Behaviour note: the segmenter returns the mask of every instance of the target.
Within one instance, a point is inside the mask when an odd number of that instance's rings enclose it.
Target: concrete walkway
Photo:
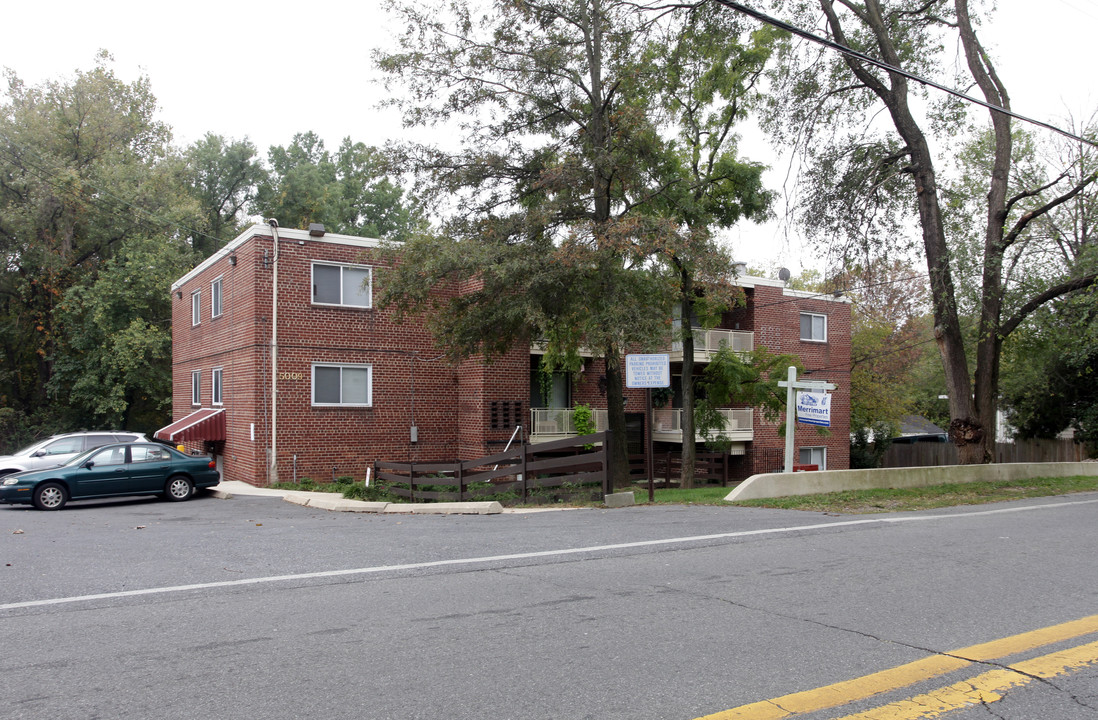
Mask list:
[[[280,497],[285,501],[308,507],[332,511],[370,513],[403,514],[476,514],[480,515],[497,514],[505,512],[500,502],[422,503],[400,503],[374,502],[346,499],[335,493],[288,490],[256,487],[240,481],[222,481],[219,485],[207,491],[213,496],[222,499],[230,499],[234,496],[255,496]]]

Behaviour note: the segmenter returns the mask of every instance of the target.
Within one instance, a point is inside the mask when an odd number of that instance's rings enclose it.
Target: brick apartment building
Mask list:
[[[395,324],[391,313],[373,306],[374,271],[383,263],[379,241],[325,233],[318,225],[308,231],[255,225],[173,284],[173,422],[155,435],[215,456],[225,479],[260,485],[306,477],[321,481],[346,476],[361,480],[374,461],[418,462],[469,459],[494,453],[517,441],[538,442],[574,435],[571,408],[582,403],[593,408],[598,429],[605,429],[606,392],[600,385],[601,361],[589,357],[579,374],[555,376],[548,389],[539,379],[539,348],[518,348],[490,363],[479,357],[449,365],[420,323]],[[745,351],[756,345],[800,356],[814,379],[833,382],[831,435],[820,435],[813,427],[797,426],[797,462],[835,469],[849,467],[850,308],[846,300],[787,290],[781,281],[741,277],[748,304],[727,313],[718,329],[697,332],[695,353],[699,372],[711,353],[724,343]],[[732,441],[732,464],[738,477],[780,469],[784,440],[756,409],[728,408],[723,436]],[[678,395],[653,415],[653,438],[658,450],[682,450]],[[644,391],[625,389],[630,447],[642,452]],[[668,338],[672,375],[681,374],[682,353]]]

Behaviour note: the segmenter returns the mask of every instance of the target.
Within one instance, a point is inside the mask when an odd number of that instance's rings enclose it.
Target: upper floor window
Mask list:
[[[196,406],[201,405],[201,371],[195,370],[197,371],[192,371],[192,405]]]
[[[211,317],[219,317],[222,313],[222,278],[220,277],[211,282]]]
[[[827,341],[827,315],[809,313],[800,313],[800,339],[804,341],[823,342]]]
[[[192,326],[196,326],[200,324],[201,312],[201,290],[197,290],[192,293]]]
[[[212,400],[213,405],[223,405],[223,368],[216,368],[212,370],[211,377],[212,382],[211,386]]]
[[[335,264],[312,263],[312,300],[314,304],[336,305],[369,308],[372,302],[372,284],[371,267]]]
[[[372,406],[372,367],[368,365],[329,365],[315,364],[313,368],[313,405]]]

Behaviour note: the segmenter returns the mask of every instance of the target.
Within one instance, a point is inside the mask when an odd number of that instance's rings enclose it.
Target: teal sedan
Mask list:
[[[40,510],[60,510],[70,500],[133,495],[158,495],[172,501],[185,501],[192,497],[196,489],[212,487],[221,481],[213,459],[203,456],[192,456],[159,444],[147,442],[133,442],[108,445],[89,450],[73,458],[62,466],[44,470],[15,473],[0,478],[0,503],[15,504],[32,504]]]

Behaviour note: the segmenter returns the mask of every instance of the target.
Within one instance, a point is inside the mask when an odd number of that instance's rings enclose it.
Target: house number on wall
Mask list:
[[[277,377],[281,380],[303,380],[303,373],[299,372],[279,372]]]

